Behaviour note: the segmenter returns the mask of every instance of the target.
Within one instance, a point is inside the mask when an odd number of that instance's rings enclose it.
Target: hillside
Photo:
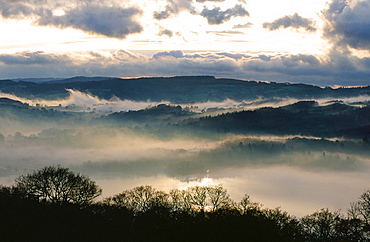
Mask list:
[[[225,112],[219,115],[211,116],[206,110],[203,114],[188,111],[180,106],[163,104],[135,111],[112,112],[107,114],[91,112],[77,112],[73,110],[44,107],[36,107],[6,98],[0,98],[0,114],[2,118],[27,124],[31,123],[48,122],[58,124],[62,123],[77,124],[112,125],[125,126],[148,125],[156,127],[166,126],[167,131],[163,130],[164,133],[169,132],[168,128],[179,130],[188,130],[192,132],[199,130],[210,132],[223,133],[254,134],[287,135],[299,135],[323,137],[342,137],[364,139],[370,137],[370,106],[357,107],[340,103],[335,103],[327,105],[320,105],[314,101],[302,101],[276,108],[267,107],[251,110]]]
[[[268,107],[250,111],[246,111],[227,113],[213,117],[203,117],[196,121],[193,121],[187,124],[189,127],[216,132],[225,132],[249,134],[263,134],[286,135],[301,135],[323,137],[338,137],[343,136],[353,138],[365,138],[370,136],[370,132],[369,128],[370,124],[370,106],[358,108],[343,104],[336,103],[326,106],[316,106],[312,104],[315,102],[307,102],[303,101],[294,104],[278,108],[272,108]]]
[[[180,76],[176,77],[160,77],[128,79],[98,77],[94,78],[77,77],[61,80],[39,83],[24,81],[0,80],[0,92],[9,93],[28,98],[40,98],[53,100],[67,97],[69,94],[65,89],[72,89],[91,94],[104,99],[108,100],[113,97],[117,97],[123,100],[125,99],[139,101],[145,101],[150,100],[159,102],[163,100],[178,103],[191,103],[211,101],[222,101],[228,98],[238,101],[249,100],[254,100],[260,97],[268,98],[285,97],[304,99],[314,99],[328,97],[335,98],[339,98],[363,95],[370,95],[370,87],[344,88],[334,89],[329,87],[323,88],[317,86],[302,84],[278,83],[271,82],[271,83],[230,79],[221,79],[210,76]]]

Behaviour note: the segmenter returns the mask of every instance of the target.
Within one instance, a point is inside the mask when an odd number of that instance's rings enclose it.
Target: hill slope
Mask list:
[[[270,83],[229,79],[219,79],[212,76],[183,76],[179,77],[171,77],[167,78],[163,77],[130,79],[110,78],[87,78],[79,77],[62,80],[58,80],[58,82],[49,82],[39,83],[22,81],[0,80],[0,92],[9,93],[28,98],[58,99],[67,97],[69,94],[65,89],[73,89],[88,93],[108,100],[115,96],[121,99],[126,99],[140,101],[145,101],[150,100],[159,102],[165,100],[177,103],[191,103],[211,101],[222,101],[228,98],[238,101],[247,100],[253,100],[259,97],[269,98],[280,97],[288,97],[304,99],[311,99],[328,97],[339,98],[363,95],[370,95],[370,87],[346,88],[334,89],[302,84],[276,83]]]

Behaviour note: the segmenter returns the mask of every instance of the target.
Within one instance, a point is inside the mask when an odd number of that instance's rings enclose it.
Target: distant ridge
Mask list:
[[[98,81],[102,81],[114,78],[115,77],[105,77],[99,76],[95,77],[75,76],[77,77],[66,78],[68,79],[60,79],[47,81],[50,83],[62,83],[77,82],[81,82]]]
[[[61,80],[64,80],[64,78],[18,78],[14,79],[9,79],[16,82],[24,81],[22,82],[31,82],[38,83],[49,82],[53,82]]]
[[[114,78],[112,77],[106,77],[98,76],[94,77],[78,76],[74,76],[76,77],[66,78],[24,78],[10,79],[10,80],[18,82],[22,81],[25,82],[44,83],[46,82],[51,83],[60,83],[77,82],[96,81],[100,81]]]
[[[213,76],[185,76],[163,77],[146,77],[127,79],[108,77],[88,77],[79,76],[71,78],[53,80],[38,82],[20,81],[0,80],[0,91],[31,99],[40,98],[52,100],[66,98],[69,94],[65,89],[71,89],[91,94],[100,98],[108,100],[114,97],[117,97],[123,100],[146,101],[148,100],[160,102],[164,100],[176,103],[192,103],[212,101],[223,101],[226,99],[230,99],[238,101],[249,100],[255,100],[259,98],[271,99],[274,98],[294,98],[308,100],[329,97],[335,99],[365,95],[370,95],[370,87],[338,88],[322,87],[305,84],[249,81],[223,78],[217,78]]]

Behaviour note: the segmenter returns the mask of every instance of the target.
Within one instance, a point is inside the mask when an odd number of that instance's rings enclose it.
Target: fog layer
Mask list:
[[[13,184],[14,178],[45,166],[59,164],[87,175],[98,182],[103,189],[103,198],[136,186],[148,184],[161,189],[184,188],[195,185],[223,184],[237,200],[245,193],[269,207],[279,206],[295,215],[301,216],[325,207],[332,209],[346,209],[369,184],[370,158],[369,143],[365,140],[351,140],[341,137],[327,138],[317,137],[235,134],[226,132],[212,132],[178,126],[176,123],[152,124],[151,120],[137,125],[108,124],[99,121],[102,116],[117,111],[141,110],[158,104],[153,102],[136,102],[116,99],[103,100],[88,94],[70,90],[70,96],[66,99],[53,101],[39,100],[25,100],[6,94],[2,96],[30,104],[33,109],[28,108],[32,113],[36,111],[56,115],[56,119],[40,119],[7,113],[1,117],[0,135],[0,183],[8,185]],[[298,100],[290,99],[261,100],[239,102],[231,101],[190,104],[179,104],[193,114],[206,116],[215,113],[233,111],[240,109],[253,109],[263,106],[280,106],[293,103]],[[347,103],[362,102],[370,100],[368,96],[343,99]],[[319,104],[326,105],[330,99],[316,100]],[[65,115],[58,118],[59,113]]]

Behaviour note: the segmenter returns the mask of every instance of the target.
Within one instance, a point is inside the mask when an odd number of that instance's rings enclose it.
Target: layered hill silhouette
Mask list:
[[[214,117],[209,117],[201,118],[197,121],[187,124],[195,128],[208,129],[219,132],[226,132],[256,134],[295,135],[299,135],[325,137],[340,137],[363,138],[370,135],[370,127],[369,123],[370,117],[370,107],[357,108],[343,104],[337,103],[326,106],[312,106],[312,102],[306,102],[302,101],[294,104],[277,108],[263,108],[251,111],[245,111],[222,114]]]
[[[201,130],[220,133],[292,135],[301,135],[323,137],[339,137],[356,138],[367,140],[370,135],[370,107],[366,102],[360,105],[348,105],[337,100],[321,106],[315,100],[323,97],[337,99],[370,94],[370,87],[343,88],[335,89],[329,87],[323,88],[316,86],[302,84],[272,83],[226,79],[220,79],[210,76],[193,76],[191,77],[169,77],[126,79],[98,77],[76,77],[63,80],[56,80],[39,82],[0,80],[0,91],[31,99],[43,98],[48,99],[59,99],[70,95],[65,89],[71,89],[91,94],[105,100],[116,98],[140,101],[147,100],[159,101],[166,100],[175,103],[197,103],[211,101],[222,101],[226,99],[241,100],[255,100],[261,97],[273,99],[278,98],[294,98],[307,100],[288,105],[277,107],[265,107],[252,110],[226,110],[221,114],[207,112],[197,113],[177,105],[162,104],[136,111],[126,111],[95,114],[91,109],[86,112],[73,112],[65,108],[34,106],[7,98],[0,98],[0,113],[3,118],[19,122],[28,123],[43,121],[61,123],[110,124],[123,126],[128,125],[144,125],[167,126],[173,128],[185,130]]]
[[[175,77],[162,77],[142,78],[126,79],[103,77],[77,77],[36,82],[28,81],[33,79],[4,80],[0,80],[0,90],[1,92],[14,94],[21,97],[32,98],[57,99],[68,97],[69,93],[65,89],[72,89],[91,94],[100,98],[108,100],[114,97],[131,100],[140,101],[145,101],[150,100],[159,102],[163,100],[178,103],[190,103],[212,101],[222,101],[228,98],[238,101],[249,100],[253,100],[259,97],[270,98],[283,97],[287,97],[303,99],[314,99],[328,97],[335,98],[339,98],[363,95],[370,95],[370,87],[342,88],[335,89],[328,87],[323,88],[318,86],[299,84],[267,82],[247,81],[232,79],[216,78],[212,76],[179,76]]]

